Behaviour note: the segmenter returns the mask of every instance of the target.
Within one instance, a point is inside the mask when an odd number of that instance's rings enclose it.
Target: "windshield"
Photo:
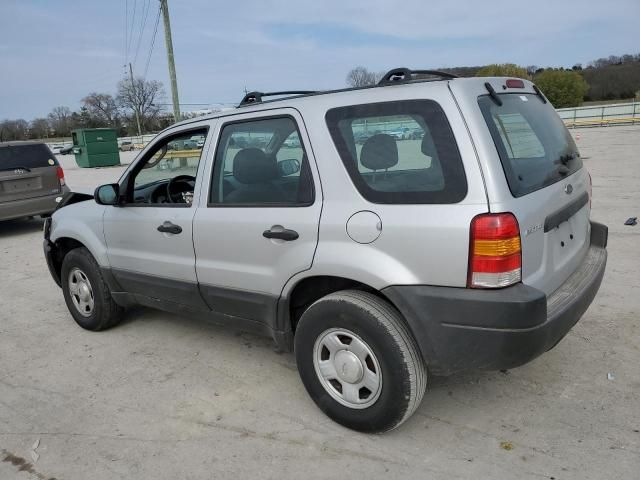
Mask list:
[[[498,105],[489,95],[479,96],[478,102],[497,149],[512,193],[516,198],[553,184],[580,169],[582,165],[576,145],[561,119],[549,104],[544,104],[536,94],[500,94],[502,105]]]
[[[0,171],[21,168],[28,169],[53,166],[58,164],[55,157],[48,147],[44,144],[4,145],[0,144]]]

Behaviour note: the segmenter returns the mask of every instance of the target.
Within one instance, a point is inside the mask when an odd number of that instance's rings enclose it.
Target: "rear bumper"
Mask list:
[[[61,197],[69,191],[68,187],[64,186],[59,193],[45,196],[0,203],[0,220],[6,220],[30,216],[51,214],[56,209],[57,205],[56,199]]]
[[[592,222],[591,245],[581,265],[557,290],[547,297],[543,292],[523,284],[516,285],[498,290],[479,290],[460,288],[421,286],[390,286],[382,291],[399,309],[409,323],[431,372],[444,375],[460,371],[477,369],[490,370],[506,369],[525,364],[556,345],[568,332],[586,311],[598,291],[605,271],[607,256],[606,246],[608,233],[606,226]]]

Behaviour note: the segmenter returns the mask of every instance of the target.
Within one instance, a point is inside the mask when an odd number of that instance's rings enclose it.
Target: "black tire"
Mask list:
[[[102,276],[99,266],[89,251],[84,246],[72,250],[66,254],[62,262],[61,275],[62,288],[65,301],[70,312],[74,319],[82,328],[93,331],[100,331],[114,326],[121,320],[124,309],[114,302],[109,289]],[[79,269],[87,278],[90,284],[93,295],[93,307],[91,312],[86,316],[81,313],[73,302],[69,284],[69,275],[75,269]]]
[[[395,428],[407,420],[420,404],[425,391],[427,380],[426,367],[413,338],[399,312],[384,300],[370,293],[356,290],[347,290],[330,294],[313,303],[302,315],[295,333],[295,353],[299,374],[310,396],[322,411],[335,421],[349,428],[364,432],[384,432]],[[352,332],[365,342],[375,356],[382,372],[382,383],[379,395],[373,404],[364,408],[352,408],[337,401],[322,384],[314,365],[314,344],[330,329],[345,329]]]

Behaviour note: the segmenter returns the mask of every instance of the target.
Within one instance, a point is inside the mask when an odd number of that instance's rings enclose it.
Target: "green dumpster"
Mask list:
[[[76,162],[80,167],[99,167],[120,165],[119,153],[117,139],[117,130],[108,128],[95,128],[91,129],[77,129],[72,131],[73,145],[73,152],[75,156]]]

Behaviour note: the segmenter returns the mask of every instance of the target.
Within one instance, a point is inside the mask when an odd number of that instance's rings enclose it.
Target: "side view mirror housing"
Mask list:
[[[286,159],[278,162],[277,165],[280,176],[286,176],[291,175],[297,173],[300,169],[300,162],[296,159]]]
[[[101,205],[118,205],[119,201],[119,191],[120,189],[119,184],[116,183],[112,184],[107,184],[97,187],[94,193],[94,198],[96,202]]]

